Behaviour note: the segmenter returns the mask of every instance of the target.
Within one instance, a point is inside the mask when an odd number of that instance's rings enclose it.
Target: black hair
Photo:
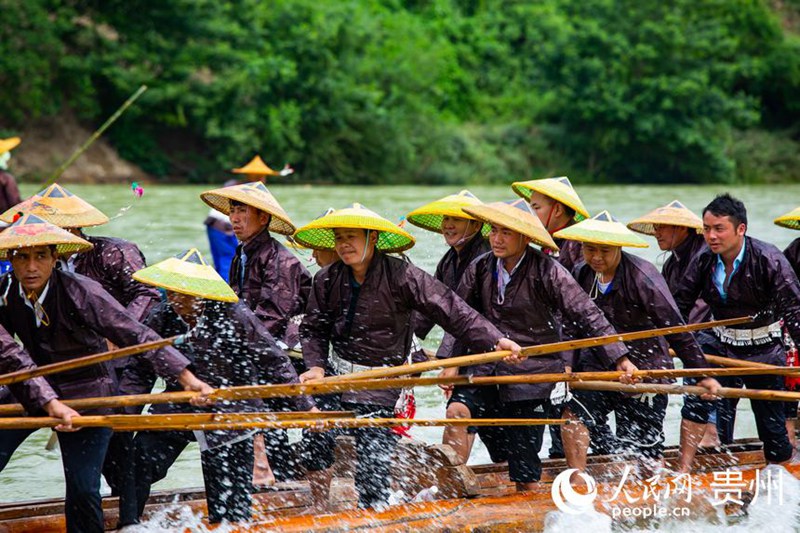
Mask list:
[[[737,228],[741,223],[747,225],[747,213],[745,205],[739,200],[727,193],[723,193],[715,197],[713,201],[706,206],[703,211],[703,216],[708,212],[717,217],[724,216],[728,216]]]
[[[576,215],[576,210],[571,207],[563,203],[561,204],[563,209],[570,219],[574,219]]]

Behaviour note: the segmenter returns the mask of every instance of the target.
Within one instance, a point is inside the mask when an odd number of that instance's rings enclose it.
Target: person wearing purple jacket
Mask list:
[[[272,335],[284,348],[293,349],[300,343],[296,317],[304,312],[311,284],[311,275],[295,255],[270,234],[292,235],[295,228],[289,217],[273,195],[261,181],[215,189],[201,194],[202,200],[211,207],[229,216],[234,232],[240,243],[233,258],[229,272],[229,283],[239,298],[251,309]],[[297,473],[285,451],[289,449],[287,432],[283,430],[264,430],[256,440],[256,484],[268,484],[296,477]],[[276,399],[268,402],[272,411],[289,408],[284,400]],[[265,455],[269,462],[262,461]]]
[[[462,207],[480,205],[481,201],[467,189],[456,194],[450,195],[417,208],[406,215],[408,222],[426,230],[441,234],[449,248],[437,265],[434,277],[455,291],[470,264],[478,257],[491,250],[485,238],[489,230],[489,225],[476,220],[462,211]],[[446,418],[498,418],[500,409],[497,387],[443,387],[447,400]],[[442,443],[451,446],[464,464],[468,461],[474,442],[476,434],[480,436],[493,462],[499,463],[507,460],[505,428],[489,426],[475,427],[446,427],[443,432]],[[433,327],[435,322],[415,312],[415,334],[424,340]],[[444,369],[440,374],[444,377],[467,373],[467,368]]]
[[[277,345],[265,327],[212,267],[207,264],[195,248],[137,272],[134,276],[138,281],[167,290],[167,299],[152,310],[144,323],[163,336],[181,335],[181,341],[175,345],[191,362],[191,367],[199,377],[216,388],[264,383],[298,383],[298,377],[287,355]],[[253,431],[215,431],[142,431],[135,436],[135,478],[137,518],[141,516],[152,484],[164,478],[175,460],[191,441],[197,440],[200,446],[210,523],[226,520],[234,523],[251,519],[251,499],[250,492],[253,464]],[[149,393],[155,383],[155,372],[145,360],[138,360],[128,365],[123,375],[121,389],[127,394]],[[221,402],[202,412],[240,412],[265,411],[262,400],[237,402]],[[152,413],[199,412],[198,408],[177,404],[152,406]],[[299,411],[316,410],[313,400],[305,395],[291,399],[292,408]],[[166,390],[177,390],[177,384],[168,381]]]
[[[615,332],[602,313],[570,275],[560,264],[529,244],[535,244],[553,251],[558,247],[524,199],[510,202],[495,202],[479,206],[465,207],[464,212],[492,226],[489,238],[492,252],[481,256],[468,267],[456,291],[467,303],[498,328],[506,336],[523,346],[553,343],[563,340],[563,322],[574,323],[573,333],[588,337],[611,335]],[[508,453],[509,476],[519,491],[532,490],[540,481],[542,469],[539,454],[544,430],[542,426],[514,426],[505,428]],[[506,385],[499,386],[502,418],[546,418],[559,402],[565,388],[562,384],[543,383]],[[520,375],[563,372],[572,366],[571,351],[476,367],[472,372],[479,375]],[[448,335],[436,357],[445,358],[460,354],[468,348],[461,340]],[[615,361],[626,358],[623,344],[615,343],[600,348],[606,357]]]
[[[18,337],[35,364],[42,365],[69,360],[82,356],[107,351],[106,338],[118,346],[128,346],[161,339],[156,333],[130,317],[126,310],[96,282],[81,275],[55,269],[59,255],[83,251],[91,247],[90,243],[27,213],[0,234],[0,256],[10,255],[13,271],[0,278],[0,325],[10,334]],[[76,433],[59,433],[67,487],[65,509],[68,531],[102,532],[104,528],[100,494],[100,471],[112,432],[110,428],[84,428]],[[108,365],[98,364],[47,376],[47,381],[60,398],[68,399],[114,395],[117,391]],[[194,403],[203,405],[212,389],[188,370],[189,361],[172,347],[166,347],[140,355],[151,362],[160,376],[176,378],[183,388],[200,392]],[[0,469],[32,431],[28,430],[0,431]],[[107,414],[109,409],[89,411],[95,414]]]
[[[407,232],[358,203],[313,221],[299,229],[294,238],[301,244],[313,248],[323,247],[336,250],[341,260],[322,269],[315,275],[310,298],[301,327],[303,354],[308,371],[300,376],[301,382],[319,379],[328,374],[339,375],[371,368],[404,364],[411,346],[414,325],[411,317],[415,311],[427,316],[476,352],[494,349],[509,350],[517,357],[521,347],[501,334],[498,329],[472,309],[449,288],[412,264],[386,254],[403,251],[413,246],[415,240]],[[363,428],[355,431],[357,464],[355,481],[361,508],[385,505],[389,494],[391,456],[398,438],[389,428]],[[330,432],[310,433],[306,461],[314,505],[319,511],[326,507],[336,440]],[[367,417],[392,417],[400,390],[381,390],[332,395],[318,406],[323,410],[347,409]]]
[[[593,217],[555,234],[559,237],[581,242],[585,263],[576,266],[575,278],[602,311],[616,331],[623,333],[683,325],[684,321],[664,279],[652,264],[641,258],[622,251],[622,246],[645,248],[648,244],[611,216],[606,210]],[[599,420],[605,421],[611,412],[615,412],[618,428],[617,437],[627,451],[642,460],[645,468],[654,469],[663,464],[663,426],[667,405],[667,396],[662,394],[629,395],[617,392],[577,390],[567,405],[566,416],[579,423],[564,427],[562,431],[568,465],[581,471],[586,468],[586,452],[589,442],[589,429]],[[614,362],[596,349],[582,350],[578,364],[581,371],[602,371],[616,369],[625,372],[620,381],[631,382],[630,375],[638,369],[673,369],[673,362],[669,350],[671,346],[687,368],[705,368],[706,364],[702,350],[690,332],[625,342],[629,354],[624,363]],[[720,386],[714,378],[705,378],[697,383],[713,392]]]

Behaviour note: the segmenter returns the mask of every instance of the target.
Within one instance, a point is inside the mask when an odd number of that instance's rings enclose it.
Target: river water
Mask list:
[[[199,198],[199,193],[211,187],[198,186],[144,185],[144,197],[136,199],[127,185],[74,185],[69,189],[101,209],[113,219],[107,226],[90,229],[89,233],[121,237],[138,243],[150,264],[195,246],[211,261],[203,221],[209,209]],[[800,234],[774,225],[772,219],[798,206],[800,185],[776,186],[581,186],[578,190],[592,215],[605,208],[624,223],[676,198],[698,213],[717,193],[728,191],[743,200],[748,208],[750,221],[748,234],[773,243],[782,249]],[[395,222],[412,209],[427,202],[457,191],[457,187],[394,186],[378,187],[330,186],[299,186],[281,185],[270,188],[298,227],[317,216],[330,206],[338,207],[357,201]],[[8,501],[63,496],[64,487],[59,452],[44,450],[50,430],[36,432],[18,450],[8,466],[0,475],[0,501]],[[164,480],[156,485],[155,489],[203,486],[197,447],[193,444],[181,457]],[[409,225],[408,229],[417,237],[417,245],[408,253],[414,263],[432,274],[445,249],[441,237]],[[416,393],[419,418],[444,417],[444,401],[439,389],[419,389]],[[681,399],[673,396],[670,401],[665,430],[668,445],[678,442]],[[477,186],[469,189],[486,202],[516,198],[510,187]],[[740,403],[736,437],[755,437],[755,427],[747,400]],[[442,430],[433,428],[414,428],[413,435],[430,442],[439,442]],[[651,248],[632,251],[660,265],[663,261],[654,239],[650,239]],[[488,462],[485,450],[479,444],[473,454],[472,463]],[[442,335],[437,327],[424,345],[434,349]],[[301,257],[313,272],[316,268],[308,253]],[[36,187],[22,186],[23,195],[35,192]],[[550,444],[547,440],[543,447],[543,456]]]

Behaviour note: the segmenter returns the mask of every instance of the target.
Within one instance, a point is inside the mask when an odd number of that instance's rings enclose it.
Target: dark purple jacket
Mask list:
[[[690,229],[689,235],[680,245],[675,248],[662,266],[662,274],[673,296],[679,288],[686,270],[696,261],[701,253],[709,249],[703,236]],[[712,320],[712,315],[709,306],[702,299],[698,299],[691,311],[688,318],[688,323],[698,323]]]
[[[306,313],[300,328],[304,359],[307,367],[327,367],[329,347],[341,358],[353,363],[372,366],[394,366],[403,364],[411,347],[412,335],[412,313],[416,311],[428,317],[469,346],[476,352],[490,351],[502,336],[498,329],[472,309],[451,290],[417,267],[400,259],[376,252],[371,262],[363,284],[356,289],[350,267],[339,261],[322,269],[315,275]],[[343,400],[394,407],[399,394],[399,390],[346,393]]]
[[[783,252],[793,269],[796,275],[800,278],[800,238],[793,241]]]
[[[158,340],[159,336],[149,328],[134,320],[122,306],[96,282],[84,276],[53,269],[43,307],[49,324],[37,327],[34,313],[19,292],[19,284],[11,272],[0,278],[0,294],[6,295],[0,310],[0,323],[10,334],[18,337],[34,362],[40,366],[107,351],[106,339],[121,347]],[[109,367],[103,363],[47,376],[48,381],[60,398],[68,399],[114,395],[115,388]],[[188,360],[171,346],[143,354],[163,377],[176,376],[189,365]]]
[[[644,259],[622,251],[622,257],[608,293],[598,295],[595,301],[617,332],[623,333],[681,325],[685,323],[664,279],[654,265]],[[670,346],[682,360],[686,368],[702,368],[707,366],[701,349],[691,332],[638,340],[625,343],[629,351],[628,358],[640,369],[669,369],[674,368],[669,351]],[[606,361],[600,360],[593,349],[581,351],[580,370],[594,371],[611,369]],[[576,279],[588,294],[595,281],[595,272],[584,263],[576,273]]]
[[[447,251],[438,264],[435,273],[435,278],[452,290],[456,289],[464,273],[471,262],[491,249],[487,241],[480,233],[476,233],[459,251],[452,247]],[[433,326],[434,322],[418,313],[415,313],[415,334],[422,339],[426,338]]]
[[[0,170],[0,208],[0,212],[4,212],[21,202],[21,198],[17,183],[13,175],[4,170]]]
[[[557,258],[558,262],[568,270],[571,274],[576,266],[583,261],[582,244],[578,241],[563,239],[553,239],[559,248],[559,252]]]
[[[230,285],[236,293],[248,306],[262,322],[276,340],[283,340],[290,348],[299,342],[295,333],[287,338],[287,330],[291,318],[304,312],[311,285],[311,275],[296,257],[265,230],[245,244],[238,246],[230,267]],[[246,258],[243,277],[241,256],[243,250]]]
[[[132,277],[133,273],[146,267],[145,259],[138,246],[131,242],[119,238],[87,236],[82,237],[92,243],[95,247],[88,252],[76,254],[74,261],[75,272],[95,280],[124,307],[135,320],[143,321],[152,307],[161,300],[158,290],[136,281]]]
[[[227,304],[207,300],[203,315],[184,341],[176,346],[191,362],[190,369],[201,379],[214,388],[272,383],[298,383],[297,375],[288,357],[275,343],[273,338],[263,325],[243,303]],[[149,393],[155,384],[156,377],[151,365],[147,361],[139,359],[132,362],[125,368],[120,387],[122,394]],[[188,324],[182,320],[167,302],[155,306],[144,323],[164,337],[186,334],[189,330]],[[152,406],[150,412],[155,413],[264,411],[264,404],[259,400],[242,402],[221,402],[207,409],[193,407],[187,404],[165,404]],[[308,395],[290,398],[296,410],[307,411],[315,405]],[[240,432],[205,432],[218,441],[226,440]],[[168,379],[166,391],[178,391],[182,389],[178,383]]]
[[[21,402],[28,413],[32,414],[42,409],[45,404],[54,399],[58,398],[57,394],[49,384],[44,377],[38,377],[16,384],[10,385],[9,389],[15,398]],[[0,374],[4,374],[33,368],[37,366],[26,351],[16,343],[12,337],[4,329],[0,328],[0,367]]]
[[[733,329],[751,329],[771,324],[782,319],[795,343],[800,342],[800,283],[789,262],[779,249],[773,245],[750,237],[745,237],[746,243],[743,261],[730,278],[727,293],[727,298],[723,299],[713,281],[713,274],[718,256],[709,249],[700,254],[697,261],[686,271],[681,285],[674,298],[684,316],[688,316],[698,296],[707,302],[716,320],[746,316],[755,316],[753,323],[737,326]],[[764,344],[756,346],[736,346],[722,344],[725,356],[784,366],[785,354],[781,340],[776,338]]]
[[[610,335],[616,333],[598,308],[564,268],[539,250],[529,247],[505,289],[503,304],[497,302],[497,258],[491,253],[484,254],[470,265],[457,289],[457,294],[488,320],[499,328],[503,335],[523,346],[553,343],[562,341],[562,319],[576,324],[574,331],[586,337]],[[516,366],[503,362],[475,367],[475,374],[513,375],[563,372],[565,362],[561,352],[547,355],[531,357]],[[548,398],[553,384],[520,384],[500,387],[501,401],[513,401]],[[610,365],[625,354],[625,347],[616,342],[599,349]],[[467,349],[459,339],[452,345],[451,353],[447,353],[447,338],[437,356],[444,357],[458,355]]]

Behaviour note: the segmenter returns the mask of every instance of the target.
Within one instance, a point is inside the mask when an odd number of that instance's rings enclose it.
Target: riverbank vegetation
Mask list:
[[[0,0],[5,23],[0,28],[0,133],[11,134],[33,121],[69,110],[87,124],[98,125],[143,82],[151,88],[106,134],[121,155],[155,176],[204,181],[260,152],[273,167],[292,162],[301,181],[347,183],[490,183],[565,173],[583,182],[711,183],[800,181],[800,0],[543,0],[539,1],[437,0],[275,0],[132,2],[125,0]]]

